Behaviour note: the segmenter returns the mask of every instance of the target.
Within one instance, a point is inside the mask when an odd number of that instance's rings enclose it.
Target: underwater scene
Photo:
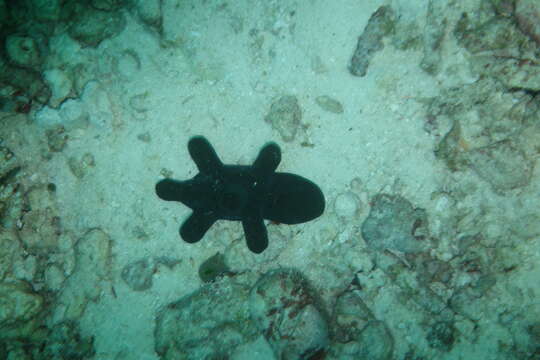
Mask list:
[[[0,360],[540,360],[540,0],[0,0]]]

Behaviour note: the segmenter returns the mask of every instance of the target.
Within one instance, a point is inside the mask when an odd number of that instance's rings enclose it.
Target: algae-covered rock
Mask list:
[[[29,284],[21,281],[14,281],[7,283],[0,283],[0,340],[13,337],[23,337],[31,334],[39,324],[35,321],[38,314],[43,310],[44,300],[41,296],[34,292]]]
[[[73,82],[71,78],[71,74],[65,71],[59,69],[53,68],[55,69],[50,69],[43,72],[44,77],[46,81],[51,92],[51,96],[49,100],[49,105],[54,108],[58,108],[63,101],[67,98],[73,95]]]
[[[360,201],[357,195],[350,191],[346,191],[348,192],[341,193],[337,196],[334,202],[334,211],[337,216],[345,220],[350,220],[359,212]]]
[[[519,26],[522,31],[529,36],[540,46],[540,3],[536,0],[518,0],[516,4],[515,15]]]
[[[537,45],[534,40],[538,30],[539,6],[535,0],[529,1],[524,0],[517,3],[516,12],[517,21],[510,16],[498,16],[497,12],[502,7],[501,3],[491,12],[484,11],[481,16],[470,16],[466,13],[463,13],[454,30],[454,34],[459,44],[472,54],[470,61],[474,71],[487,77],[495,78],[509,88],[525,89],[540,91],[540,72],[538,64]]]
[[[55,127],[46,131],[47,143],[50,151],[55,152],[62,152],[65,147],[67,143],[68,139],[68,135],[63,125],[59,125]]]
[[[281,136],[284,142],[290,142],[294,140],[302,117],[302,111],[295,96],[291,95],[285,95],[276,99],[271,105],[270,110],[265,117],[265,121],[271,125]]]
[[[427,335],[426,339],[430,347],[434,348],[439,349],[446,352],[450,351],[455,341],[457,332],[452,322],[446,321],[438,321],[431,326]]]
[[[124,266],[121,273],[121,277],[132,290],[137,291],[144,291],[152,287],[152,277],[155,271],[156,264],[151,259],[145,258],[140,260],[133,262]]]
[[[99,10],[109,11],[116,10],[120,9],[124,4],[127,1],[123,0],[91,0],[91,6]]]
[[[441,61],[441,47],[446,31],[447,20],[445,16],[447,3],[436,0],[429,0],[426,18],[426,24],[424,28],[423,41],[423,57],[420,66],[423,70],[430,74],[434,74],[438,72]]]
[[[88,231],[75,243],[75,268],[73,272],[67,280],[59,296],[59,301],[64,307],[63,313],[59,315],[66,319],[79,319],[83,314],[89,301],[95,301],[103,290],[104,286],[108,285],[111,278],[111,252],[112,242],[107,233],[100,229],[96,228]]]
[[[397,20],[394,10],[389,6],[381,6],[371,16],[363,32],[358,39],[357,46],[349,64],[349,71],[352,75],[362,77],[366,75],[370,63],[375,54],[379,51],[383,49],[384,45],[383,41],[384,37],[391,35],[395,29],[395,24]]]
[[[28,36],[11,35],[6,38],[5,43],[6,50],[9,60],[16,65],[31,68],[38,68],[42,62],[42,58],[36,40]]]
[[[73,175],[79,179],[84,178],[91,168],[95,167],[95,161],[94,156],[90,153],[85,153],[81,158],[73,157],[68,157],[68,165],[70,170]]]
[[[452,171],[463,171],[471,168],[497,191],[502,191],[525,186],[529,183],[534,165],[533,157],[536,156],[536,148],[540,138],[540,129],[537,125],[539,101],[525,91],[507,92],[501,84],[489,79],[483,79],[473,84],[464,86],[458,91],[448,90],[438,99],[431,103],[428,112],[433,113],[433,118],[448,116],[453,124],[436,147],[435,154],[438,158],[443,159]]]
[[[0,0],[0,31],[2,30],[3,26],[7,23],[8,15],[7,9],[6,5],[5,0]]]
[[[331,97],[326,95],[322,95],[315,98],[316,103],[324,110],[332,113],[339,114],[343,113],[343,105],[337,100]]]
[[[71,321],[63,321],[52,328],[47,336],[46,342],[40,352],[44,359],[90,359],[95,355],[94,342],[93,336],[82,336],[77,322]]]

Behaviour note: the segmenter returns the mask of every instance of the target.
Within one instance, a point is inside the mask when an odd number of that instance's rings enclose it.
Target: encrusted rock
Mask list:
[[[99,10],[89,7],[80,7],[75,15],[72,24],[68,29],[69,35],[74,39],[80,42],[84,46],[88,46],[95,47],[100,44],[103,40],[114,36],[120,33],[124,28],[126,23],[122,13],[118,11],[114,12],[108,12]]]
[[[161,0],[136,0],[135,3],[137,13],[140,19],[146,24],[157,29],[160,29],[162,25],[162,17]]]
[[[299,127],[302,116],[302,111],[295,96],[291,95],[284,95],[275,100],[272,104],[269,112],[265,117],[266,122],[272,125],[273,128],[278,131],[284,141],[289,142],[293,141]]]
[[[230,358],[230,354],[238,347],[253,340],[260,335],[250,319],[249,311],[245,305],[250,291],[248,287],[227,281],[223,281],[206,286],[176,302],[167,305],[157,316],[155,331],[155,351],[165,360],[184,359],[188,360],[209,359],[223,359]]]
[[[369,215],[362,225],[362,235],[367,244],[372,247],[379,250],[387,249],[407,253],[411,253],[423,251],[426,247],[425,243],[427,235],[427,216],[425,210],[416,208],[406,199],[398,195],[378,194],[371,200],[372,206]]]
[[[350,219],[356,215],[359,209],[359,199],[357,195],[350,191],[348,191],[338,195],[335,200],[334,205],[334,211],[338,217],[346,219]]]
[[[313,291],[308,284],[306,280],[300,273],[295,271],[277,270],[263,275],[251,290],[249,306],[252,317],[258,327],[272,347],[277,358],[287,360],[308,359],[326,348],[329,343],[328,325],[323,311]]]

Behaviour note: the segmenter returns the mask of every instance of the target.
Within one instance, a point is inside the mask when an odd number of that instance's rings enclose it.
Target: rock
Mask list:
[[[446,30],[447,19],[446,19],[445,15],[447,4],[443,2],[435,0],[430,0],[428,4],[428,8],[426,16],[426,24],[424,28],[423,39],[423,57],[420,66],[423,70],[430,74],[435,74],[438,72],[441,61],[441,45],[443,41]]]
[[[18,240],[16,235],[14,231],[4,230],[0,232],[0,282],[4,280],[13,270],[13,265],[15,261],[20,259],[19,253],[19,249]]]
[[[31,286],[24,282],[20,281],[5,283],[0,283],[0,341],[14,337],[23,337],[28,335],[38,327],[37,315],[43,310],[44,304],[44,299],[39,295],[33,292]]]
[[[517,6],[523,9],[520,16],[516,15],[518,19],[522,18],[522,26],[525,30],[518,28],[515,20],[509,17],[497,16],[495,10],[481,16],[469,17],[465,12],[457,23],[454,32],[459,44],[469,51],[473,55],[470,59],[473,70],[480,75],[496,79],[510,89],[526,89],[534,91],[540,91],[540,70],[538,69],[535,52],[538,45],[533,39],[540,26],[538,22],[538,5],[533,1],[521,1]]]
[[[61,229],[60,218],[57,213],[56,206],[51,193],[47,189],[45,185],[33,188],[27,192],[25,196],[27,205],[30,211],[26,212],[22,218],[22,227],[18,231],[18,235],[26,251],[35,255],[39,254],[43,255],[49,252],[57,249],[59,237],[62,231]]]
[[[438,349],[446,352],[450,351],[455,341],[456,330],[452,322],[445,321],[439,321],[432,325],[429,329],[426,339],[430,347]]]
[[[158,30],[161,29],[163,20],[162,19],[161,0],[135,0],[136,11],[140,19],[146,24]]]
[[[155,350],[161,359],[168,360],[184,359],[188,360],[209,359],[223,359],[230,358],[230,354],[238,347],[254,340],[260,336],[250,317],[246,304],[250,287],[233,283],[227,279],[203,287],[178,301],[168,305],[158,313],[154,335],[155,339]]]
[[[7,64],[2,64],[2,61],[0,57],[0,80],[20,90],[24,94],[19,98],[28,98],[41,104],[47,103],[50,96],[50,90],[41,78],[41,74],[38,72],[31,69],[15,66],[11,66]],[[17,104],[15,111],[22,113],[28,112],[29,108],[22,106],[29,103],[25,99],[25,102]]]
[[[117,10],[121,8],[123,6],[124,0],[91,0],[91,6],[99,10],[108,11]]]
[[[293,141],[299,127],[302,116],[302,111],[295,96],[291,95],[284,95],[274,100],[267,115],[266,115],[264,120],[272,126],[281,136],[284,142],[289,142]]]
[[[16,65],[36,69],[41,65],[42,58],[36,41],[30,37],[15,35],[11,35],[6,38],[5,45],[8,59]]]
[[[249,307],[252,318],[256,325],[263,334],[272,347],[277,358],[285,360],[309,359],[316,354],[324,350],[329,345],[329,332],[327,322],[321,306],[313,291],[309,286],[306,280],[298,271],[275,270],[263,275],[257,282],[250,292]]]
[[[1,32],[3,28],[7,22],[8,17],[8,13],[7,8],[5,2],[5,0],[0,0],[0,30]]]
[[[539,102],[525,91],[506,92],[499,82],[485,78],[469,86],[462,87],[459,92],[449,91],[444,93],[430,105],[429,113],[438,113],[433,119],[448,117],[452,122],[452,127],[442,138],[435,151],[436,156],[446,161],[447,166],[453,171],[462,171],[472,169],[498,192],[528,185],[534,163],[533,159],[540,135],[539,127],[537,125]]]
[[[328,96],[324,95],[315,98],[316,103],[324,110],[335,114],[341,114],[344,112],[342,104],[337,100]]]
[[[369,322],[375,320],[375,318],[370,310],[362,300],[359,295],[351,291],[347,291],[338,296],[332,314],[332,318],[335,324],[335,338],[337,342],[345,344],[352,341],[356,341]]]
[[[55,69],[46,70],[43,73],[45,79],[51,92],[51,96],[48,105],[54,108],[58,108],[62,103],[65,99],[73,95],[72,81],[68,73],[61,70],[55,68]]]
[[[139,54],[135,51],[130,49],[123,52],[119,57],[115,59],[114,65],[115,71],[129,79],[138,76],[137,73],[141,67],[141,60]],[[141,96],[145,98],[149,96],[149,92],[147,91],[133,96]]]
[[[335,358],[344,359],[359,359],[390,360],[394,351],[394,339],[384,323],[376,319],[371,311],[362,300],[359,295],[351,291],[347,291],[339,296],[336,302],[332,316],[335,324],[335,336],[336,342],[331,349],[331,353]]]
[[[59,20],[60,16],[61,5],[60,4],[60,0],[32,0],[32,11],[35,19],[41,22],[53,22]]]
[[[56,265],[54,264],[47,267],[45,271],[45,282],[48,289],[52,291],[56,292],[60,290],[62,285],[65,280],[64,272]]]
[[[72,320],[80,318],[83,314],[89,301],[95,301],[99,296],[102,291],[103,287],[109,283],[111,276],[111,240],[107,233],[98,228],[89,231],[75,243],[75,268],[73,272],[67,279],[64,286],[59,295],[59,303],[64,306],[56,308],[64,313],[56,315],[66,319]]]
[[[23,210],[23,203],[22,199],[21,188],[18,183],[18,175],[22,168],[14,153],[7,147],[2,145],[2,139],[0,139],[0,227],[4,227],[6,229],[14,229],[17,218],[18,220],[22,216]],[[0,270],[0,280],[2,271]]]
[[[124,29],[126,22],[121,12],[109,12],[98,10],[88,7],[80,7],[78,12],[75,13],[72,23],[68,30],[69,35],[74,39],[78,41],[84,46],[96,47],[104,40],[120,33]]]
[[[146,92],[132,96],[129,100],[129,104],[132,109],[136,112],[140,113],[144,113],[148,111],[151,107],[151,105],[148,98],[149,96],[149,92]]]
[[[76,263],[76,271],[80,272],[92,270],[92,274],[95,278],[106,280],[110,278],[111,249],[112,243],[110,238],[107,233],[100,229],[96,228],[89,231],[81,238],[79,239],[75,245]]]
[[[80,159],[73,157],[68,157],[68,164],[69,168],[73,175],[79,179],[81,179],[85,177],[89,170],[95,166],[95,162],[94,157],[91,153],[85,153]]]
[[[361,229],[363,238],[368,245],[378,250],[382,250],[387,249],[407,253],[422,252],[426,247],[426,243],[422,241],[427,239],[427,216],[425,210],[417,208],[415,209],[409,201],[398,195],[391,195],[382,193],[374,196],[371,202],[372,206],[369,215],[363,223]]]
[[[215,281],[219,277],[224,274],[230,271],[230,270],[225,261],[225,257],[220,253],[216,253],[215,255],[209,258],[202,263],[199,268],[199,276],[202,281],[206,283]]]
[[[510,141],[503,141],[486,147],[477,149],[468,153],[467,157],[470,161],[472,167],[480,177],[491,185],[494,191],[499,192],[527,186],[530,182],[533,171],[534,161],[526,158],[524,153]]]
[[[43,347],[43,348],[39,350],[42,359],[91,359],[95,354],[95,350],[93,344],[94,341],[93,336],[83,336],[80,331],[77,323],[72,321],[64,321],[54,326],[50,331]]]
[[[354,217],[357,213],[359,209],[359,198],[352,192],[348,191],[340,194],[336,197],[334,204],[334,211],[338,217],[346,219],[350,219]]]
[[[46,130],[47,143],[50,151],[55,152],[62,152],[65,147],[67,143],[68,139],[68,135],[63,125],[57,125],[52,129]]]
[[[382,360],[391,360],[394,349],[394,340],[391,333],[382,321],[371,321],[366,327],[359,336],[358,343],[362,345],[357,355],[359,359]]]
[[[540,3],[536,0],[517,0],[516,5],[515,12],[515,16],[518,22],[519,27],[523,32],[529,36],[540,46]]]
[[[358,39],[357,46],[349,65],[349,71],[352,75],[362,77],[366,75],[368,67],[376,52],[377,52],[383,49],[384,45],[383,41],[384,37],[391,35],[394,31],[396,19],[395,13],[391,7],[387,6],[381,6],[371,16],[363,32]]]
[[[143,291],[151,288],[152,284],[152,277],[155,271],[155,263],[149,259],[145,258],[124,266],[121,273],[121,277],[132,290],[137,291]]]

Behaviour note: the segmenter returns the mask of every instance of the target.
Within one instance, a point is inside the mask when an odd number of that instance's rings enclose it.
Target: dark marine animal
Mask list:
[[[180,235],[187,243],[195,243],[202,239],[207,230],[218,220],[241,221],[243,227],[248,248],[255,253],[260,253],[268,247],[268,235],[263,219],[284,224],[298,224],[317,218],[324,212],[325,200],[321,189],[314,183],[298,175],[276,171],[281,159],[281,150],[276,143],[268,143],[263,147],[252,165],[224,165],[207,139],[201,136],[195,136],[188,141],[188,150],[199,171],[192,179],[182,181],[170,179],[163,179],[156,184],[155,191],[160,198],[167,201],[178,201],[191,208],[193,212],[180,227]]]

